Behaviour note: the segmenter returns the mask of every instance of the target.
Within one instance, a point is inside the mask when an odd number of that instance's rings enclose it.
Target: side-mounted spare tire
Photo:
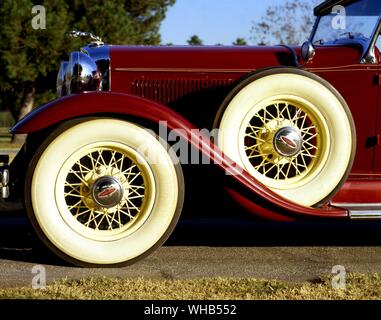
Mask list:
[[[175,227],[182,209],[184,193],[184,184],[181,166],[161,140],[141,127],[129,122],[113,119],[90,119],[65,123],[50,135],[38,149],[32,160],[26,177],[25,192],[27,212],[34,228],[41,239],[51,250],[69,262],[81,266],[120,266],[133,263],[151,253],[167,239]]]
[[[326,81],[318,76],[302,70],[290,68],[275,68],[256,73],[242,80],[228,96],[221,107],[215,120],[214,127],[219,129],[217,144],[227,155],[243,167],[254,177],[276,193],[292,202],[305,206],[319,206],[326,203],[340,188],[347,178],[354,160],[356,145],[355,125],[349,109],[345,101],[338,91]]]

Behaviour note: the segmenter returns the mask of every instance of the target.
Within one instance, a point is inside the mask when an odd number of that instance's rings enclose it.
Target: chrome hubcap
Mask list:
[[[301,136],[295,128],[291,127],[284,127],[279,129],[274,136],[273,144],[275,149],[278,154],[284,157],[292,157],[296,155],[301,151],[303,140]]]
[[[92,197],[95,203],[104,208],[111,208],[117,205],[122,201],[124,194],[123,188],[117,179],[109,176],[99,178],[92,187]]]

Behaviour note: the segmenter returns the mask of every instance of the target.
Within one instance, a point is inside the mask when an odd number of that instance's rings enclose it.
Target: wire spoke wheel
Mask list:
[[[96,230],[107,230],[111,231],[127,227],[133,224],[138,218],[141,213],[146,194],[150,192],[146,186],[144,175],[138,165],[124,153],[110,148],[101,148],[90,152],[76,162],[70,170],[66,178],[64,194],[66,203],[69,210],[75,219],[86,227]],[[108,200],[109,204],[102,204],[97,198],[99,194],[95,195],[94,190],[98,185],[98,183],[104,181],[106,189],[102,191],[103,199]]]
[[[321,125],[306,110],[287,101],[278,100],[274,101],[257,112],[247,125],[244,138],[244,148],[247,158],[254,169],[260,174],[267,178],[283,183],[293,179],[294,182],[309,174],[320,159],[323,151],[322,144],[322,132]]]

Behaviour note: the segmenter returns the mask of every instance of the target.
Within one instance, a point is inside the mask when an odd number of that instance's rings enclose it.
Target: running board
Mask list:
[[[347,209],[349,213],[349,217],[353,220],[381,220],[381,203],[360,204],[340,203],[335,203],[334,206],[335,206]]]

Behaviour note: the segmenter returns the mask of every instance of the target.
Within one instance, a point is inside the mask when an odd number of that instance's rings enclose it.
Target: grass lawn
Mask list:
[[[285,283],[278,281],[270,281],[251,279],[228,279],[224,278],[181,280],[158,280],[110,278],[92,278],[80,280],[64,280],[50,284],[45,289],[19,288],[8,288],[0,289],[0,299],[68,299],[137,300],[215,300],[260,300],[264,299],[307,300],[376,299],[381,299],[381,278],[378,274],[371,275],[347,274],[346,289],[333,289],[329,278],[298,285]]]

